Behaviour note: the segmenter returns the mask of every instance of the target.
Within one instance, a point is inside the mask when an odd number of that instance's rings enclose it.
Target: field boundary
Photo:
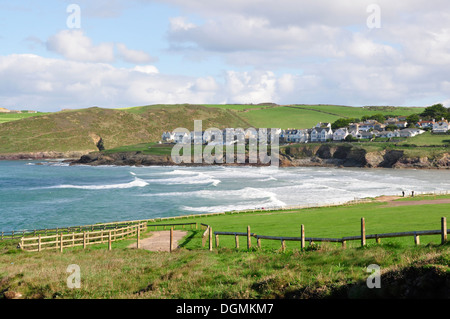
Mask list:
[[[261,239],[281,241],[281,250],[285,252],[286,246],[286,241],[300,241],[300,249],[305,249],[306,242],[309,242],[310,246],[314,246],[314,242],[333,242],[342,244],[342,248],[346,248],[347,241],[361,241],[361,246],[364,247],[368,239],[375,239],[377,244],[380,244],[382,238],[406,237],[413,236],[415,245],[420,245],[420,236],[433,235],[441,235],[441,244],[445,244],[447,241],[447,235],[450,229],[447,229],[447,224],[446,217],[441,217],[441,229],[437,230],[429,230],[413,231],[390,233],[371,234],[367,235],[365,219],[361,217],[361,234],[358,236],[349,236],[338,238],[305,237],[305,225],[301,225],[300,237],[274,236],[258,235],[250,232],[250,226],[247,227],[247,232],[214,232],[215,238],[215,247],[219,249],[219,235],[228,236],[235,236],[235,248],[239,250],[239,236],[243,236],[246,237],[247,243],[247,249],[251,249],[251,237],[256,238],[257,242],[257,248],[262,248]],[[210,248],[212,239],[210,234]],[[211,233],[211,229],[208,225],[210,231]]]
[[[139,241],[140,232],[147,229],[147,223],[139,223],[137,224],[108,230],[81,232],[68,234],[61,233],[48,236],[26,237],[22,237],[19,246],[20,249],[31,252],[40,252],[43,250],[59,249],[62,253],[64,248],[71,248],[81,246],[85,249],[88,245],[101,244],[108,242],[108,249],[111,250],[111,243],[118,240],[131,236],[137,235]]]

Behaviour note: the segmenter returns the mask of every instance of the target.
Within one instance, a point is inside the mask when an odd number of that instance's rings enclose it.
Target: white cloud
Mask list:
[[[151,65],[144,65],[140,66],[137,66],[132,69],[133,70],[139,72],[148,74],[159,73],[159,71],[155,66]]]
[[[117,43],[116,46],[119,53],[119,57],[123,60],[130,63],[139,64],[143,64],[153,62],[155,59],[150,56],[150,55],[143,51],[137,50],[131,50],[127,48],[125,44],[121,43]]]
[[[53,51],[61,55],[70,60],[88,62],[110,62],[114,61],[114,43],[102,43],[98,45],[94,45],[91,39],[84,35],[83,31],[75,29],[72,30],[64,30],[50,37],[47,42],[47,46],[48,50]]]
[[[138,64],[144,64],[156,61],[156,59],[152,57],[147,53],[141,50],[135,50],[129,49],[124,43],[102,43],[95,45],[89,37],[85,35],[82,30],[74,29],[69,30],[63,30],[52,36],[47,40],[46,45],[48,50],[55,52],[70,60],[82,62],[99,62],[110,63],[116,61],[117,58],[129,63]],[[116,57],[115,47],[117,50],[117,55]]]

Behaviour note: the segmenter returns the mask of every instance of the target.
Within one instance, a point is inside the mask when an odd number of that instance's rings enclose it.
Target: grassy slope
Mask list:
[[[106,245],[92,246],[88,250],[68,249],[63,253],[47,251],[40,253],[27,253],[15,250],[16,242],[0,242],[0,290],[18,291],[28,298],[228,298],[325,297],[340,287],[348,284],[360,282],[364,290],[367,277],[366,267],[371,264],[379,264],[384,273],[413,265],[430,267],[434,264],[443,271],[448,270],[450,263],[449,246],[438,246],[439,238],[434,236],[421,236],[421,247],[413,247],[413,238],[399,239],[382,239],[381,246],[369,241],[367,248],[349,248],[344,250],[326,245],[300,252],[298,242],[287,242],[287,252],[279,252],[280,242],[263,240],[263,250],[245,253],[245,239],[241,237],[241,254],[234,250],[234,240],[232,236],[220,236],[220,248],[212,253],[201,247],[201,234],[203,230],[191,231],[182,244],[183,248],[174,254],[158,253],[125,248],[135,240],[114,243],[112,252],[107,252]],[[359,219],[363,214],[366,219],[367,233],[411,230],[438,229],[440,216],[448,216],[449,205],[428,205],[386,208],[381,204],[363,204],[347,207],[333,207],[278,213],[254,213],[197,218],[183,220],[209,223],[216,231],[244,231],[249,224],[252,231],[260,234],[298,236],[300,224],[305,224],[307,236],[328,236],[357,235],[359,231]],[[80,265],[82,285],[81,289],[67,289],[66,282],[68,275],[66,269],[69,264]],[[354,297],[362,297],[369,290],[352,292]],[[435,244],[425,245],[429,240],[433,240]],[[388,282],[382,281],[385,287]]]
[[[183,127],[193,130],[194,119],[204,120],[204,126],[224,128],[230,125],[245,127],[247,124],[228,110],[220,110],[198,106],[183,106],[145,107],[136,112],[131,110],[126,111],[120,110],[94,108],[54,113],[37,117],[6,123],[0,125],[0,153],[50,151],[76,151],[97,150],[92,136],[99,136],[103,138],[105,147],[110,148],[119,146],[159,140],[163,131]]]

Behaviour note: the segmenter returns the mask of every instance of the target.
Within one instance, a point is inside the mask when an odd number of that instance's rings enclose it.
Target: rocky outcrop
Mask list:
[[[83,155],[92,150],[87,151],[81,151],[59,152],[54,151],[42,152],[18,153],[12,153],[0,154],[0,160],[31,160],[54,159],[79,159]]]
[[[315,146],[294,146],[285,148],[283,155],[287,157],[287,159],[291,163],[283,162],[283,166],[329,166],[352,167],[383,168],[450,168],[450,153],[444,153],[435,157],[431,156],[413,157],[407,155],[404,150],[386,150],[369,152],[362,147],[351,145],[343,145],[335,146],[331,144],[324,144],[319,147]]]
[[[297,167],[295,166],[312,167],[322,166],[325,167],[354,167],[377,168],[422,168],[427,169],[431,168],[450,169],[450,153],[444,153],[438,156],[429,156],[415,157],[407,156],[404,150],[386,150],[369,152],[359,145],[339,145],[325,144],[320,146],[314,145],[289,146],[283,149],[279,157],[279,165],[282,167]],[[108,154],[103,152],[94,152],[82,156],[77,160],[71,162],[72,164],[133,166],[170,165],[196,166],[211,165],[219,165],[236,166],[240,165],[257,166],[267,166],[272,164],[266,164],[259,162],[254,164],[250,164],[247,154],[245,164],[238,164],[235,154],[235,160],[231,163],[218,163],[210,164],[205,162],[196,164],[192,159],[191,163],[176,164],[169,155],[148,155],[141,152],[128,152]]]
[[[192,166],[217,165],[238,166],[238,165],[261,166],[269,166],[270,164],[261,163],[258,159],[258,162],[253,164],[249,162],[248,155],[245,160],[246,164],[238,164],[235,154],[235,160],[231,163],[217,163],[211,164],[203,162],[201,163],[194,163],[194,159],[192,158],[190,163],[183,163],[179,164],[175,163],[169,155],[152,155],[144,154],[141,152],[124,152],[108,154],[100,152],[94,152],[81,156],[79,160],[71,161],[71,165],[82,164],[95,166],[104,165],[129,166],[169,166],[173,165]],[[287,159],[283,158],[283,161],[290,161]]]

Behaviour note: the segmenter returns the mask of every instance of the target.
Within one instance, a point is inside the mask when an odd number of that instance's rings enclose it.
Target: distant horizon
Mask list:
[[[407,108],[425,108],[432,105],[415,106],[403,105],[353,105],[327,104],[322,103],[314,104],[296,103],[284,104],[280,104],[273,102],[264,102],[260,103],[176,103],[170,104],[158,103],[154,104],[140,105],[125,107],[117,106],[119,107],[104,107],[96,105],[76,108],[61,108],[60,110],[50,111],[45,111],[38,109],[17,108],[5,107],[0,106],[0,110],[4,109],[12,111],[35,111],[43,113],[54,113],[63,111],[68,110],[79,110],[93,108],[97,107],[104,109],[116,109],[118,110],[138,107],[153,106],[161,105],[165,106],[184,105],[250,105],[248,106],[255,105],[274,104],[277,106],[296,106],[294,105],[303,106],[327,106],[350,107],[358,107],[362,108],[367,107],[384,107]],[[0,111],[0,113],[7,113]]]

